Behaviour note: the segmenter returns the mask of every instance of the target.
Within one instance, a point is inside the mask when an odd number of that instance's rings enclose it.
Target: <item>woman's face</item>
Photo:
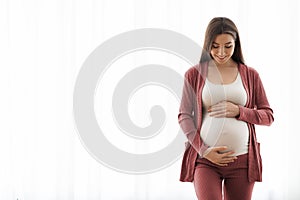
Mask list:
[[[224,64],[228,62],[233,54],[234,53],[235,41],[232,35],[228,34],[219,34],[221,35],[217,35],[217,36],[213,42],[211,50],[211,52],[210,52],[213,59],[219,64]]]

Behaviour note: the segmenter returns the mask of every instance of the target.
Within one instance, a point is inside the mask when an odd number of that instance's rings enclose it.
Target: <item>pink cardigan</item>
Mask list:
[[[204,151],[209,147],[205,144],[204,144],[200,136],[200,132],[202,121],[202,91],[207,74],[208,62],[200,64],[191,67],[185,74],[185,78],[178,118],[179,123],[188,140],[186,143],[186,148],[183,157],[180,177],[180,181],[187,182],[192,182],[194,178],[195,163],[198,153],[201,157]],[[269,105],[265,91],[259,75],[256,70],[239,63],[238,68],[244,87],[247,93],[247,102],[245,107],[239,105],[240,114],[237,119],[247,122],[250,136],[249,135],[248,164],[248,178],[249,182],[258,181],[262,181],[262,162],[260,154],[260,145],[257,141],[254,124],[261,125],[271,125],[274,120],[273,116],[273,112]]]

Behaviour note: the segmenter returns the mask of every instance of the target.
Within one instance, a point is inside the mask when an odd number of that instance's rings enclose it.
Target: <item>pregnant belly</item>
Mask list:
[[[249,132],[248,127],[246,122],[238,120],[234,118],[216,118],[208,116],[205,116],[202,124],[201,131],[201,137],[204,143],[212,147],[217,146],[227,146],[229,151],[233,150],[236,153],[233,155],[240,155],[248,152],[248,144]]]

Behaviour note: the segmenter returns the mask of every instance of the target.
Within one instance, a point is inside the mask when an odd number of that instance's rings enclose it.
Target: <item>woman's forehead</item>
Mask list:
[[[229,34],[221,34],[217,35],[213,42],[213,43],[220,44],[228,44],[233,42],[234,40],[233,36]]]

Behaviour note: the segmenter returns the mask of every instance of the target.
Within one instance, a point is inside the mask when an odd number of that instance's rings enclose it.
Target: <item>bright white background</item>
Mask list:
[[[231,18],[239,28],[246,63],[259,71],[271,105],[274,110],[275,122],[271,127],[257,127],[257,133],[262,146],[262,154],[264,165],[263,176],[264,182],[256,184],[252,199],[291,200],[300,198],[299,126],[299,80],[300,64],[299,60],[300,10],[298,1],[286,0],[277,1],[201,0],[109,0],[61,1],[31,0],[0,0],[0,6],[0,118],[1,123],[0,130],[0,199],[7,200],[86,199],[117,200],[196,199],[192,183],[179,183],[180,160],[170,167],[153,174],[136,176],[120,173],[103,166],[91,157],[81,143],[76,131],[72,113],[72,96],[76,77],[85,59],[96,47],[106,40],[120,33],[138,28],[161,28],[173,30],[183,34],[202,45],[205,29],[210,19],[216,16],[225,16]],[[154,63],[163,63],[171,68],[176,58],[169,63],[157,56]],[[174,69],[182,73],[190,66],[178,66],[174,65]],[[171,116],[170,120],[177,129],[176,116]],[[137,95],[135,101],[142,97]]]

